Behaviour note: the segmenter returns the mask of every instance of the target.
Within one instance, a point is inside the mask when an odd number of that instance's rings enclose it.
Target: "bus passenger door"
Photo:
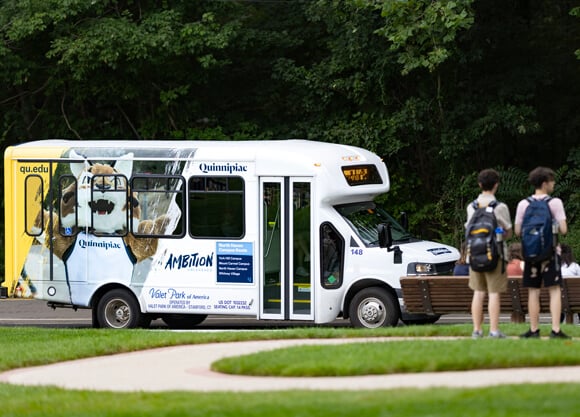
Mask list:
[[[309,178],[293,177],[262,177],[260,181],[261,215],[261,255],[262,259],[261,276],[261,303],[260,318],[284,320],[310,320],[314,318],[312,283],[313,275],[313,267],[311,262],[312,246],[312,224],[310,208],[311,196],[311,182]]]
[[[18,227],[24,227],[24,233],[17,233],[15,245],[20,257],[25,256],[22,262],[16,262],[19,269],[19,284],[26,289],[23,295],[60,303],[70,303],[70,295],[66,280],[65,268],[63,262],[54,254],[54,222],[59,210],[54,200],[56,194],[55,190],[50,190],[53,185],[49,173],[54,172],[54,166],[51,161],[43,162],[21,162],[20,171],[27,174],[22,178],[24,197],[18,196],[18,205],[23,204],[22,208],[16,210],[17,216],[23,215],[24,218],[17,221]]]

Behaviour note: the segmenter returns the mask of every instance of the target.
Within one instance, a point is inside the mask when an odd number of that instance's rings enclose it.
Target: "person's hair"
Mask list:
[[[541,167],[537,167],[530,172],[528,178],[529,183],[536,189],[541,188],[543,183],[555,180],[555,173],[552,169],[545,167],[539,166]]]
[[[569,265],[575,261],[572,251],[572,249],[569,245],[565,244],[561,244],[561,255],[562,263],[566,265]]]
[[[516,242],[515,242],[509,245],[508,253],[509,259],[510,260],[516,259],[520,260],[523,260],[521,245],[520,243]]]
[[[496,184],[499,183],[500,177],[499,173],[493,169],[483,169],[478,175],[478,182],[480,186],[483,191],[491,191]]]

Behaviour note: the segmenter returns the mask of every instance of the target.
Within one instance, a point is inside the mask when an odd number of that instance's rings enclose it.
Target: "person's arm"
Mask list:
[[[558,233],[561,235],[566,235],[568,230],[567,225],[566,216],[562,200],[558,198],[553,198],[549,204],[552,212],[553,218],[557,221],[559,228]]]
[[[506,204],[501,204],[497,209],[497,215],[498,221],[504,230],[503,239],[506,240],[512,237],[513,233],[513,229],[510,217],[509,209]]]
[[[504,234],[504,238],[505,240],[510,239],[513,235],[513,231],[510,227],[510,229],[507,229]]]
[[[559,228],[559,234],[564,235],[568,234],[567,233],[567,222],[565,219],[558,222]]]
[[[516,211],[516,215],[514,221],[514,231],[516,236],[521,236],[521,225],[523,218],[524,214],[528,204],[526,200],[521,200],[518,204]]]

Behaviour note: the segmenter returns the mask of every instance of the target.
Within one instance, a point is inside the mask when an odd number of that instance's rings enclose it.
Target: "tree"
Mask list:
[[[232,18],[221,23],[220,14],[231,12],[237,5],[211,2],[191,4],[185,1],[178,1],[159,6],[155,2],[137,1],[120,2],[114,1],[97,2],[48,0],[4,1],[0,11],[5,42],[0,52],[5,57],[1,78],[8,94],[1,100],[4,116],[3,137],[35,138],[60,136],[77,138],[102,137],[129,137],[140,138],[164,135],[176,128],[180,117],[189,114],[184,122],[189,124],[204,116],[201,92],[207,91],[207,80],[211,73],[229,62],[221,53],[228,46],[241,24]]]
[[[580,90],[580,22],[580,7],[573,0],[550,0],[542,2],[485,0],[297,0],[290,2],[251,1],[173,0],[158,2],[139,0],[88,2],[81,0],[6,0],[0,4],[0,139],[6,145],[29,139],[49,137],[82,138],[162,138],[261,139],[298,137],[363,146],[381,155],[388,164],[393,186],[386,200],[393,212],[408,211],[414,233],[453,242],[460,239],[465,202],[472,197],[471,178],[481,168],[496,167],[505,172],[526,172],[537,165],[550,165],[570,181],[577,181]]]

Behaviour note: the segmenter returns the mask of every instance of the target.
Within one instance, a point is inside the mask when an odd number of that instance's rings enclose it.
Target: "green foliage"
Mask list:
[[[0,142],[5,146],[36,138],[211,138],[220,140],[289,138],[296,137],[362,146],[384,157],[392,177],[392,193],[385,199],[391,212],[407,211],[414,234],[460,243],[465,204],[478,193],[473,174],[486,167],[504,167],[500,196],[512,206],[529,191],[520,182],[524,173],[538,165],[552,166],[560,174],[556,193],[565,199],[572,237],[579,218],[577,133],[580,129],[580,83],[576,82],[580,67],[580,7],[556,0],[541,2],[506,2],[499,0],[298,0],[293,2],[188,0],[163,1],[4,0],[0,5]]]
[[[561,239],[572,246],[574,253],[580,253],[580,231],[578,227],[579,200],[580,174],[580,166],[578,158],[579,153],[577,149],[571,152],[569,160],[571,164],[561,167],[556,173],[556,184],[553,196],[561,198],[564,203],[567,215],[567,221],[569,228],[569,234]],[[477,171],[468,176],[456,181],[440,199],[440,205],[444,200],[459,203],[455,208],[455,220],[450,228],[456,231],[452,241],[457,244],[463,240],[463,225],[466,220],[466,207],[480,192],[477,185]],[[519,168],[513,167],[506,168],[496,167],[500,175],[500,186],[496,196],[498,200],[508,204],[513,222],[517,205],[525,197],[533,194],[534,190],[528,181],[528,173]],[[446,209],[446,213],[451,212]]]
[[[473,12],[470,8],[474,0],[440,1],[423,1],[419,0],[409,1],[379,1],[378,5],[385,20],[385,26],[377,30],[377,33],[389,40],[391,50],[399,52],[398,61],[403,67],[401,74],[405,75],[418,68],[424,68],[434,72],[457,51],[456,39],[459,32],[469,29],[474,21]]]
[[[573,16],[580,17],[580,7],[575,7],[570,11],[570,15]],[[575,53],[578,59],[580,59],[580,49],[576,49]]]
[[[557,173],[558,177],[556,183],[554,194],[562,199],[565,205],[569,230],[567,235],[561,240],[571,246],[574,256],[578,262],[580,259],[580,166],[580,147],[575,147],[570,152],[567,161],[568,163],[560,168]]]

